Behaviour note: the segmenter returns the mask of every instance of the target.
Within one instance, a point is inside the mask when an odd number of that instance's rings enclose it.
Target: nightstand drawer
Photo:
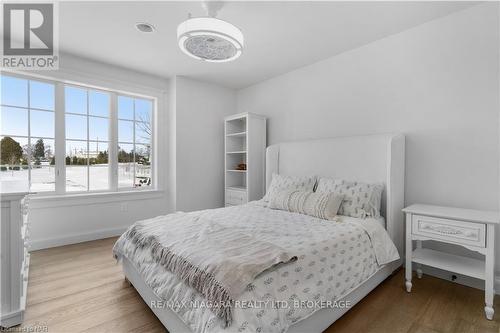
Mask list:
[[[226,190],[226,196],[225,200],[226,204],[235,205],[239,205],[247,203],[247,194],[245,191],[233,190],[228,190],[230,189]]]
[[[486,228],[485,224],[479,223],[473,223],[448,219],[437,218],[419,215],[412,215],[412,234],[432,238],[438,240],[465,245],[469,245],[481,247],[487,246],[485,240]]]

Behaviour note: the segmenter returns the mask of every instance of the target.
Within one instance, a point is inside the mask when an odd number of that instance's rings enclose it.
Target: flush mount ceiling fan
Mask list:
[[[243,34],[239,28],[230,23],[215,17],[224,4],[219,1],[204,1],[203,6],[208,16],[192,18],[190,14],[188,19],[177,26],[177,33],[178,45],[183,52],[189,56],[199,60],[210,62],[227,62],[237,59],[242,53],[244,42]]]

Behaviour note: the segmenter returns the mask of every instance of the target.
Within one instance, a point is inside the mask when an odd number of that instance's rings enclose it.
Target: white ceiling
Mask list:
[[[314,62],[321,60],[470,6],[474,3],[456,2],[237,2],[227,2],[217,16],[234,24],[244,32],[245,48],[242,57],[230,63],[206,63],[189,58],[178,49],[176,38],[176,26],[187,18],[188,12],[197,17],[205,15],[200,2],[138,2],[60,2],[60,47],[61,51],[151,74],[167,77],[182,75],[235,88],[242,88]],[[134,27],[135,22],[149,22],[158,29],[154,34],[139,33]]]

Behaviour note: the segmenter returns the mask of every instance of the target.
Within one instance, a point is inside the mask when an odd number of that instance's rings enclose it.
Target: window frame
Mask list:
[[[103,194],[153,192],[161,192],[158,187],[157,160],[157,142],[158,134],[156,130],[157,126],[158,98],[153,96],[94,85],[74,81],[51,78],[44,76],[26,74],[15,71],[4,71],[1,75],[53,84],[55,88],[54,97],[54,138],[55,162],[55,191],[36,192],[36,196],[41,198],[70,197],[97,196],[101,197]],[[98,190],[72,191],[66,191],[66,170],[65,159],[66,155],[65,90],[66,86],[87,90],[87,100],[90,89],[110,94],[110,108],[108,132],[108,189]],[[135,181],[133,187],[118,187],[118,96],[124,96],[133,98],[149,100],[152,106],[151,119],[151,146],[150,155],[151,177],[151,185],[146,187],[134,187]],[[31,171],[28,182],[31,188]],[[88,119],[89,114],[82,115]],[[95,141],[88,138],[86,142]]]
[[[56,91],[57,87],[55,82],[47,79],[34,76],[24,75],[16,74],[18,73],[2,72],[0,76],[10,76],[14,78],[26,80],[27,82],[27,106],[18,106],[0,103],[2,107],[26,110],[27,114],[27,135],[5,134],[1,134],[0,136],[5,136],[26,139],[30,149],[27,160],[28,166],[28,185],[31,190],[32,180],[32,171],[33,167],[32,164],[33,160],[32,155],[32,140],[37,139],[52,140],[54,144],[53,148],[55,152],[54,156],[57,164],[56,134],[57,131],[56,126]],[[54,85],[54,110],[31,107],[31,88],[30,81],[34,81]],[[54,135],[52,138],[44,136],[31,136],[31,110],[36,111],[53,113],[54,117]],[[54,191],[42,191],[41,193],[53,194],[56,193],[57,174],[58,172],[56,163],[54,171]]]
[[[87,147],[87,161],[86,168],[87,180],[86,182],[87,190],[81,191],[66,191],[66,182],[67,180],[65,176],[63,185],[65,194],[77,194],[92,193],[109,192],[113,188],[111,174],[112,172],[110,158],[110,147],[112,143],[111,123],[113,122],[111,109],[112,105],[111,100],[113,97],[111,92],[101,89],[92,88],[72,83],[67,83],[62,85],[63,93],[65,96],[65,88],[69,87],[79,89],[85,91],[86,99],[86,113],[66,112],[66,108],[65,103],[63,104],[64,122],[66,122],[66,115],[82,117],[86,122],[86,139],[66,138],[66,124],[64,124],[64,162],[65,175],[66,177],[66,165],[65,161],[66,155],[66,145],[67,141],[72,141],[86,143]],[[90,118],[109,119],[108,128],[108,137],[105,143],[108,145],[108,189],[98,190],[90,190],[90,158],[88,154],[90,151],[90,144],[97,142],[97,141],[90,138]],[[90,114],[90,91],[94,91],[109,94],[109,112],[108,117]],[[57,160],[57,152],[56,154],[56,162]]]
[[[115,96],[116,109],[115,107],[116,117],[116,127],[117,125],[116,145],[114,145],[115,149],[119,149],[118,148],[120,144],[119,137],[119,121],[125,121],[132,122],[133,126],[133,137],[132,142],[121,141],[122,144],[133,144],[134,168],[134,178],[133,182],[135,186],[135,183],[137,174],[136,173],[135,159],[136,157],[136,145],[146,145],[142,143],[137,143],[136,136],[136,124],[144,121],[140,121],[136,119],[136,105],[135,105],[137,97],[130,94],[120,93]],[[118,114],[118,98],[120,97],[133,98],[133,119],[120,118]],[[155,157],[154,158],[155,152],[155,141],[153,138],[155,134],[155,119],[156,109],[154,100],[149,100],[152,102],[151,123],[151,140],[150,155],[151,175],[154,175]],[[126,190],[130,187],[119,187],[118,182],[117,183],[117,191]],[[116,162],[118,167],[118,150],[117,150],[115,156],[116,154]],[[152,185],[154,182],[156,177],[152,177]],[[117,182],[118,180],[118,175],[117,173]],[[118,172],[118,168],[115,170]]]

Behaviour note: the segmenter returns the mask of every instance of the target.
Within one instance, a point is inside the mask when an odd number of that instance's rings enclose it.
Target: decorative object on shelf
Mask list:
[[[216,14],[222,8],[223,3],[219,1],[205,1],[203,4],[207,12],[207,17],[190,18],[178,25],[177,30],[178,45],[183,52],[189,56],[199,60],[210,62],[226,62],[234,60],[240,56],[242,52],[244,41],[243,35],[240,29],[228,22],[215,18]]]
[[[244,204],[252,200],[258,200],[262,198],[265,192],[265,164],[266,142],[266,118],[260,115],[249,113],[240,113],[225,118],[225,159],[224,163],[225,167],[225,205],[230,206]]]
[[[494,313],[493,302],[494,296],[495,228],[500,222],[499,212],[484,211],[415,204],[403,209],[406,214],[406,259],[405,284],[407,292],[412,292],[412,261],[417,264],[417,277],[421,279],[423,272],[420,265],[425,265],[468,276],[485,281],[485,305],[484,309],[487,320],[492,320]],[[428,240],[458,245],[472,251],[477,252],[485,256],[485,261],[443,252],[423,247],[422,242]],[[412,249],[414,239],[416,243],[416,249]]]
[[[247,170],[247,168],[246,163],[239,163],[236,168],[236,170]]]

